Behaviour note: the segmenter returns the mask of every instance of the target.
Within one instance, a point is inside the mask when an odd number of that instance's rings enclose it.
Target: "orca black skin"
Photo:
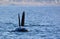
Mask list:
[[[20,32],[28,32],[28,30],[24,28],[21,27],[24,27],[25,16],[25,12],[24,11],[22,15],[21,26],[20,23],[20,15],[18,13],[18,18],[19,28],[16,28],[15,31]]]
[[[24,26],[25,18],[25,12],[23,11],[21,22],[21,26]]]
[[[18,13],[18,23],[19,21],[18,25],[20,26],[20,15]]]

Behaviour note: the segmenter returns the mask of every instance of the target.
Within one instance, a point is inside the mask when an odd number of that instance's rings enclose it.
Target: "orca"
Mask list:
[[[19,27],[15,29],[15,31],[20,32],[28,32],[28,31],[25,27],[24,29],[25,17],[25,13],[24,10],[22,14],[21,25],[20,24],[20,15],[18,13],[18,25]]]

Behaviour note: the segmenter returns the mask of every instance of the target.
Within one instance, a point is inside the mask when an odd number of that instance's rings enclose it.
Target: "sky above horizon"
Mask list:
[[[60,5],[60,0],[0,0],[0,5],[29,5],[33,6],[36,5],[40,6],[41,5]]]

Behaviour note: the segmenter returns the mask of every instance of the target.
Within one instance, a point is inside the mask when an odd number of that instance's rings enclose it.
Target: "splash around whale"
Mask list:
[[[18,28],[20,27],[16,28],[13,30],[7,32],[29,32],[29,30],[25,28]]]

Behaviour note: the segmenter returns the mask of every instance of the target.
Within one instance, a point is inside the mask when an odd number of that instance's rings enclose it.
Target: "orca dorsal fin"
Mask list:
[[[18,24],[20,27],[20,16],[18,12]]]
[[[21,22],[21,26],[24,26],[25,18],[25,12],[23,10]]]

